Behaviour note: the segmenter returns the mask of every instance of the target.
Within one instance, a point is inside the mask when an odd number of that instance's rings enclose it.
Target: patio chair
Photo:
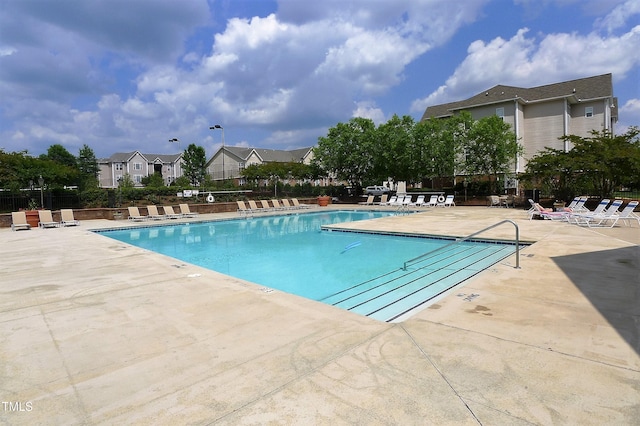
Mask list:
[[[578,215],[575,215],[577,225],[586,225],[589,227],[597,227],[601,225],[609,220],[613,220],[618,213],[619,209],[624,202],[621,200],[614,200],[608,208],[600,213],[586,213]]]
[[[382,194],[381,197],[380,201],[377,203],[374,202],[374,204],[377,204],[382,206],[387,205],[388,201],[388,194]]]
[[[602,199],[593,211],[585,210],[587,209],[582,209],[576,212],[572,212],[569,216],[569,221],[573,221],[577,224],[579,224],[581,220],[586,220],[585,218],[593,217],[593,216],[602,214],[610,203],[610,199]]]
[[[262,208],[263,211],[271,211],[275,209],[271,206],[269,204],[268,200],[260,200],[260,201]]]
[[[159,220],[167,218],[166,217],[165,215],[161,215],[158,211],[157,206],[153,205],[148,205],[147,208],[148,218],[155,220]]]
[[[57,227],[61,224],[60,223],[53,220],[52,214],[51,210],[38,210],[39,220],[39,224],[37,225],[41,228],[48,228]]]
[[[240,216],[248,216],[249,213],[251,213],[251,209],[246,207],[246,204],[243,202],[245,201],[237,200],[237,207],[238,207],[237,211]]]
[[[282,199],[281,202],[284,209],[289,210],[297,209],[297,207],[291,205],[291,204],[288,199]]]
[[[279,211],[286,210],[286,208],[284,206],[280,205],[279,201],[276,199],[272,199],[271,202],[273,206],[273,209]]]
[[[195,217],[199,215],[199,213],[197,212],[191,212],[188,204],[184,203],[183,204],[179,204],[180,212],[181,213],[183,217]]]
[[[130,207],[132,206],[128,207],[128,219],[134,221],[143,221],[148,219],[148,217],[140,214],[138,207]]]
[[[175,213],[175,212],[172,206],[163,206],[163,209],[165,213],[165,217],[171,219],[177,219],[182,217],[183,216],[179,213]]]
[[[63,227],[70,226],[77,226],[81,223],[80,222],[74,218],[73,210],[71,209],[61,209],[61,224]]]
[[[311,208],[311,206],[303,203],[301,204],[297,198],[292,198],[292,202],[294,206],[300,208],[304,209]]]
[[[16,212],[12,212],[12,221],[11,228],[13,231],[22,230],[27,230],[31,229],[31,225],[27,222],[26,215],[24,211],[20,211]]]
[[[423,195],[419,195],[414,203],[412,203],[414,206],[421,207],[425,204],[425,196]]]
[[[442,207],[450,207],[455,206],[454,197],[454,195],[447,195],[444,201],[443,202],[439,202],[438,201],[437,206]]]
[[[531,220],[537,216],[543,219],[554,220],[568,221],[571,214],[568,212],[556,212],[546,209],[539,204],[535,202],[531,199],[528,200],[532,207],[528,210],[529,220]]]
[[[487,206],[490,207],[500,207],[500,198],[496,195],[489,195],[491,196],[487,196]]]
[[[639,202],[637,201],[630,201],[624,209],[617,214],[610,215],[602,221],[600,225],[605,227],[606,222],[611,222],[611,225],[607,226],[611,228],[615,226],[619,220],[622,220],[624,224],[628,221],[636,221],[640,225],[640,215],[634,213],[635,208],[638,206]]]
[[[427,206],[432,207],[436,207],[438,203],[438,196],[436,195],[431,195],[430,198],[429,203],[428,201]]]
[[[364,205],[373,205],[374,200],[374,196],[372,195],[370,195],[366,198],[368,199],[364,202],[360,202],[357,204]]]

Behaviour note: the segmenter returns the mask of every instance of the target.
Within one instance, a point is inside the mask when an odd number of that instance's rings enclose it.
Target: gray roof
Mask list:
[[[462,101],[447,103],[428,107],[423,115],[422,121],[432,117],[437,118],[451,116],[457,111],[488,104],[499,103],[510,100],[517,100],[524,103],[540,101],[556,98],[573,98],[575,103],[583,100],[613,97],[612,73],[596,76],[529,88],[498,85]]]
[[[164,163],[172,163],[177,161],[182,155],[182,153],[174,154],[149,154],[141,153],[138,151],[131,151],[133,152],[115,153],[107,159],[100,160],[103,162],[112,162],[110,163],[126,162],[130,160],[137,152],[144,157],[148,162],[153,162],[157,159]]]
[[[273,149],[234,147],[225,146],[225,151],[237,157],[241,160],[247,160],[253,151],[261,158],[263,162],[301,162],[305,156],[312,148],[310,147],[291,150],[277,150]]]

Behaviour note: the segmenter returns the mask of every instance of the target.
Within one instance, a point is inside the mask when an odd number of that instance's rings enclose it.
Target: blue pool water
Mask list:
[[[465,243],[461,245],[474,253],[478,250],[486,254],[466,256],[443,249],[443,254],[436,260],[426,260],[403,270],[404,261],[450,244],[451,240],[362,233],[321,230],[321,226],[359,220],[372,219],[397,214],[392,212],[356,211],[327,211],[234,220],[122,229],[100,232],[108,237],[232,276],[272,288],[331,304],[385,321],[397,316],[395,309],[386,307],[389,303],[399,306],[402,311],[409,310],[443,291],[440,287],[449,287],[513,253],[513,247],[503,244]],[[437,278],[437,285],[424,278],[430,275]],[[457,256],[474,262],[469,266],[467,261],[459,261]],[[456,280],[452,285],[448,275],[453,275]],[[468,270],[460,275],[460,268]]]

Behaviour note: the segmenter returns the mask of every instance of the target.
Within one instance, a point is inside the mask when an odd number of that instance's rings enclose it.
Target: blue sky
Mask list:
[[[427,106],[464,99],[498,84],[531,87],[612,72],[615,96],[619,98],[618,134],[640,120],[640,0],[325,0],[313,2],[301,0],[0,0],[0,148],[6,151],[25,151],[38,156],[53,144],[62,144],[75,156],[85,142],[102,158],[117,152],[175,153],[192,143],[205,147],[208,157],[220,147],[223,132],[208,130],[215,123],[223,126],[226,145],[284,149],[312,146],[334,125],[360,115],[382,124],[394,114],[410,115],[419,120]],[[178,137],[180,145],[168,142]]]

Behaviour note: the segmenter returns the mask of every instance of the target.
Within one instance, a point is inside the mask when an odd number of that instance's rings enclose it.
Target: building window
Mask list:
[[[585,110],[585,117],[588,118],[593,117],[593,107],[586,107]]]
[[[504,119],[504,108],[496,108],[496,115],[502,119],[503,121]]]
[[[134,163],[133,166],[133,170],[142,170],[142,163]]]
[[[134,175],[134,182],[138,184],[140,184],[142,180],[142,176],[140,175]]]
[[[121,163],[115,163],[115,170],[121,171],[122,169],[123,171],[123,164]]]
[[[243,162],[239,162],[238,165],[238,169],[241,171],[245,169],[245,163]]]

